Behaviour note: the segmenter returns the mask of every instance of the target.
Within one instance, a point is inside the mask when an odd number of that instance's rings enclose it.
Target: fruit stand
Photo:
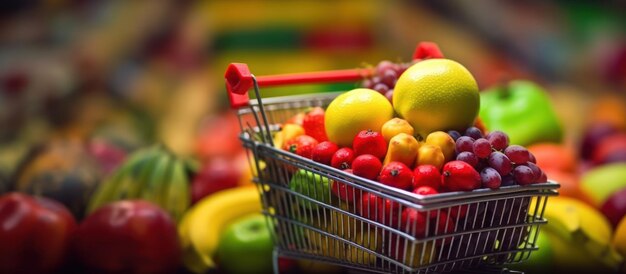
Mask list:
[[[261,197],[262,209],[274,240],[276,257],[281,256],[311,259],[369,271],[401,273],[446,272],[492,265],[497,266],[525,261],[535,249],[540,225],[547,223],[543,211],[550,196],[557,195],[558,183],[546,180],[540,169],[528,179],[519,170],[535,168],[529,153],[522,146],[508,146],[508,136],[497,131],[484,138],[479,128],[470,127],[464,136],[454,136],[436,130],[465,128],[474,123],[475,111],[461,109],[463,119],[457,119],[451,124],[424,123],[424,118],[415,124],[416,136],[427,136],[422,147],[433,146],[441,157],[431,157],[429,150],[405,147],[395,150],[391,143],[400,142],[397,136],[413,138],[413,134],[394,132],[385,140],[380,132],[393,117],[393,110],[387,117],[382,107],[363,104],[359,101],[379,96],[383,105],[399,104],[402,78],[398,79],[392,101],[382,95],[388,90],[356,89],[346,92],[263,98],[261,86],[360,80],[373,72],[364,69],[255,77],[244,63],[229,65],[225,75],[231,106],[238,111],[242,144],[248,149],[251,168],[257,171],[254,180]],[[435,44],[422,42],[416,49],[414,67],[432,60],[445,60]],[[302,112],[306,113],[303,122],[304,132],[286,139],[288,120]],[[357,118],[350,121],[333,121],[334,112],[349,112]],[[506,182],[500,177],[503,163],[508,164],[506,175],[515,167],[513,182]],[[440,175],[431,180],[420,174],[420,170],[431,168]],[[355,156],[346,158],[338,147],[352,149]],[[369,125],[346,133],[359,120]],[[479,177],[477,157],[491,165],[482,168]],[[453,83],[455,93],[463,92],[462,84]],[[326,119],[312,124],[310,116],[320,116]],[[256,100],[249,100],[248,90],[253,90]],[[464,140],[469,143],[470,149],[464,154]],[[481,141],[486,142],[486,152],[481,152]],[[430,121],[440,121],[438,112]],[[425,81],[418,77],[407,81]],[[412,92],[418,92],[414,82]],[[453,81],[467,81],[457,77]],[[429,81],[438,81],[434,75]],[[410,120],[409,113],[402,118]],[[448,139],[453,146],[446,146]]]

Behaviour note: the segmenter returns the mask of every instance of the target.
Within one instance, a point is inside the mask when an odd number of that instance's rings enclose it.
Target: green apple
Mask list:
[[[525,146],[533,143],[542,142],[561,142],[563,134],[563,129],[552,106],[550,99],[546,92],[539,86],[533,82],[518,80],[509,82],[506,86],[498,86],[481,92],[480,97],[480,109],[479,116],[489,131],[499,130],[508,134],[510,139],[510,143]]]
[[[289,186],[291,190],[309,197],[313,199],[327,204],[331,202],[330,181],[329,179],[320,175],[301,169],[299,169],[293,176],[290,181]],[[307,200],[298,198],[300,204],[308,209],[317,209],[318,205]]]
[[[273,243],[270,231],[264,215],[257,213],[243,217],[228,225],[220,238],[217,251],[218,266],[228,273],[272,273],[273,269]]]
[[[530,255],[528,259],[519,264],[516,264],[513,268],[517,270],[523,271],[527,273],[554,273],[554,250],[552,249],[549,237],[547,234],[548,232],[543,231],[537,235],[537,239],[535,244],[539,249],[530,253]]]

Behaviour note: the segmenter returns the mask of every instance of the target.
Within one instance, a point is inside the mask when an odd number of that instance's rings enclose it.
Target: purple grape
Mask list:
[[[388,60],[383,60],[378,63],[376,67],[376,73],[381,76],[384,75],[384,72],[390,70],[395,70],[397,69],[397,65],[394,63]]]
[[[494,168],[501,176],[504,176],[510,173],[513,169],[512,164],[510,160],[506,155],[501,152],[496,152],[491,153],[488,159],[488,163],[490,167]]]
[[[479,159],[477,165],[476,164],[475,168],[477,171],[489,167],[489,165],[487,159]]]
[[[536,164],[536,159],[534,155],[530,152],[529,153],[529,162],[531,162],[535,164]]]
[[[458,131],[454,130],[451,130],[447,132],[449,136],[451,136],[455,142],[456,142],[459,137],[461,137],[461,135]]]
[[[491,146],[491,145],[488,140],[483,138],[478,138],[473,144],[473,151],[476,156],[480,158],[488,158],[492,151]]]
[[[502,181],[501,186],[510,186],[515,185],[517,184],[515,179],[513,175],[505,175],[507,176],[502,176]]]
[[[487,167],[480,172],[482,187],[485,188],[496,189],[500,187],[502,180],[501,175],[494,169],[490,167]]]
[[[535,175],[534,175],[532,169],[527,166],[526,166],[521,165],[514,168],[513,172],[513,176],[514,174],[515,179],[519,185],[527,185],[533,183]]]
[[[543,171],[542,170],[538,180],[537,179],[537,183],[546,183],[548,180],[546,173]]]
[[[381,76],[381,79],[382,83],[383,83],[389,87],[394,87],[396,83],[398,75],[397,74],[394,70],[385,70]]]
[[[394,102],[392,101],[393,97],[393,93],[394,91],[395,90],[391,89],[385,93],[385,97],[391,102]]]
[[[500,151],[504,150],[509,144],[509,139],[507,135],[501,131],[494,131],[490,133],[489,133],[486,138],[494,149]]]
[[[517,164],[525,164],[525,163],[530,161],[530,155],[529,151],[525,148],[521,146],[517,145],[511,145],[504,150],[505,155],[514,163]]]
[[[459,153],[456,158],[456,160],[463,161],[469,164],[473,167],[475,167],[478,165],[479,161],[478,157],[473,153],[468,151],[464,151],[464,152]]]
[[[471,152],[473,152],[473,147],[474,139],[470,137],[466,136],[460,136],[456,141],[456,152],[459,153],[466,151]]]
[[[481,130],[476,127],[470,127],[466,130],[465,135],[471,137],[476,140],[476,139],[483,138],[483,134],[482,134]]]
[[[362,82],[361,86],[367,88],[372,89],[374,85],[373,80],[371,78],[367,78]]]
[[[527,162],[526,165],[527,166],[532,170],[534,175],[533,182],[537,182],[540,179],[542,171],[537,165],[531,162]]]
[[[389,87],[383,83],[377,83],[374,87],[373,89],[384,95],[389,89]]]

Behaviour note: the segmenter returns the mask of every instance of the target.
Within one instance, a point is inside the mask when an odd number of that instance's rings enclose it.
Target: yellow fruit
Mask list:
[[[406,70],[399,78],[394,89],[393,100],[393,107],[398,115],[409,122],[419,136],[426,137],[429,133],[439,130],[463,130],[473,124],[479,110],[480,102],[477,83],[469,71],[462,65],[454,61],[446,59],[429,59],[417,63]]]
[[[355,225],[356,219],[344,213],[337,211],[331,211],[330,218],[331,216],[330,226],[330,230],[325,230],[344,238],[350,239],[354,238],[356,231]],[[350,212],[349,204],[344,202],[340,202],[339,207],[344,210]]]
[[[418,141],[411,135],[404,133],[399,133],[392,138],[389,142],[387,153],[383,163],[385,165],[393,161],[397,161],[406,164],[409,168],[413,167],[417,157],[420,145]]]
[[[276,133],[273,140],[274,142],[274,146],[278,148],[282,148],[282,147],[285,142],[290,140],[298,136],[306,134],[304,129],[301,125],[293,124],[288,123],[290,124],[288,124],[284,124],[281,130],[281,131]]]
[[[623,217],[619,224],[618,225],[615,231],[612,242],[613,247],[624,257],[626,258],[626,217]]]
[[[346,260],[353,263],[368,265],[374,265],[376,261],[376,255],[359,248],[349,245],[345,255]],[[356,236],[354,242],[358,245],[374,252],[378,252],[378,248],[382,247],[382,237],[372,229],[369,234],[359,233]]]
[[[414,135],[414,130],[412,126],[405,120],[400,118],[394,118],[384,123],[382,127],[381,132],[386,142],[390,143],[389,142],[392,138],[400,133],[405,133],[412,136]]]
[[[440,147],[445,159],[445,162],[452,161],[455,156],[455,142],[453,138],[445,132],[441,131],[436,131],[429,134],[426,138],[425,143],[433,145]]]
[[[357,88],[340,95],[335,98],[326,109],[325,118],[325,130],[330,141],[335,143],[341,147],[351,146],[354,138],[361,130],[371,130],[379,132],[384,123],[393,118],[394,112],[390,102],[381,94],[374,90],[362,88]]]
[[[423,144],[418,151],[417,161],[417,165],[424,165],[429,164],[434,166],[441,170],[445,162],[445,158],[442,151],[440,147],[430,144]]]

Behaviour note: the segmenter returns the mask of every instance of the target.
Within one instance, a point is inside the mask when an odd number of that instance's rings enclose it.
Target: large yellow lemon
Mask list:
[[[326,110],[325,117],[325,127],[327,135],[330,141],[344,147],[351,147],[354,137],[362,130],[371,130],[379,132],[385,122],[393,118],[394,112],[390,102],[381,94],[374,90],[363,88],[357,88],[337,96],[329,105]]]
[[[425,138],[429,133],[440,130],[463,130],[473,124],[477,116],[480,106],[478,87],[474,78],[466,68],[457,62],[447,59],[430,59],[417,63],[406,70],[399,78],[396,84],[393,95],[393,106],[397,114],[402,118],[408,121],[415,130],[415,134]]]

